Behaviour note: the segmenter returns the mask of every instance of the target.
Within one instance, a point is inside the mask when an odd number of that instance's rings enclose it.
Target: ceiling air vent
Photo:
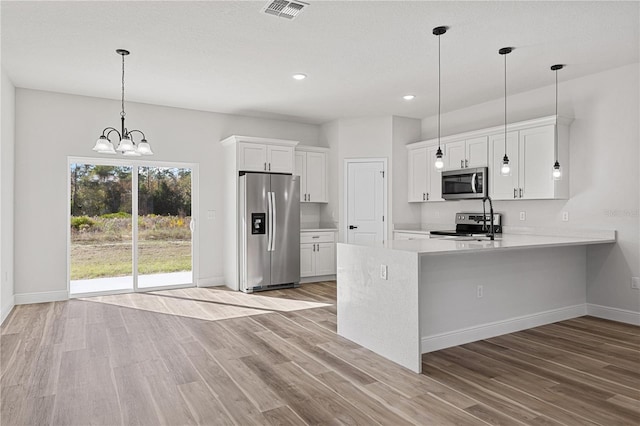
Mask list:
[[[301,13],[302,9],[310,4],[303,2],[299,1],[279,0],[269,0],[265,6],[261,10],[263,13],[288,19],[294,19]]]

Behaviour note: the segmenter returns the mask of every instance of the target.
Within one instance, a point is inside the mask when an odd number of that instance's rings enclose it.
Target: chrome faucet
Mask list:
[[[489,200],[490,210],[490,226],[489,231],[487,235],[491,241],[495,240],[494,219],[494,212],[491,197],[487,196],[482,199],[483,205],[483,231],[487,231],[486,220],[486,201]]]

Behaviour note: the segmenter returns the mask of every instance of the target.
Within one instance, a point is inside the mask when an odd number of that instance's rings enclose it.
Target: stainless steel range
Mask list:
[[[461,212],[456,214],[455,222],[456,226],[456,230],[439,230],[431,231],[430,234],[434,236],[452,236],[473,237],[486,236],[490,231],[490,227],[491,217],[490,213],[474,212]],[[501,213],[494,213],[493,219],[495,233],[502,233],[501,220]]]

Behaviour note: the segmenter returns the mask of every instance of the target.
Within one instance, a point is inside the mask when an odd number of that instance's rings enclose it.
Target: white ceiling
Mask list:
[[[310,1],[310,5],[293,21],[258,13],[265,1],[173,2],[19,2],[1,1],[2,66],[17,87],[29,88],[116,99],[120,96],[120,59],[114,49],[125,48],[133,52],[127,59],[127,100],[210,111],[281,118],[315,124],[346,117],[397,115],[420,118],[437,113],[437,37],[431,34],[433,26],[448,25],[450,29],[442,38],[443,112],[502,97],[503,91],[503,58],[497,52],[500,47],[513,46],[517,48],[508,57],[509,93],[516,93],[552,84],[554,77],[548,66],[559,62],[568,66],[558,74],[561,81],[639,61],[639,2],[526,2]],[[309,75],[305,81],[295,81],[290,77],[298,71]],[[418,96],[413,102],[404,101],[401,96],[410,92]]]

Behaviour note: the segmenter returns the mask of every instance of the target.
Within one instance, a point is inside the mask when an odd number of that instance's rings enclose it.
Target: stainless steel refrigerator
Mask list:
[[[240,225],[239,258],[240,290],[249,293],[262,290],[298,286],[300,281],[300,182],[298,176],[280,174],[248,173],[239,176],[239,203]]]

